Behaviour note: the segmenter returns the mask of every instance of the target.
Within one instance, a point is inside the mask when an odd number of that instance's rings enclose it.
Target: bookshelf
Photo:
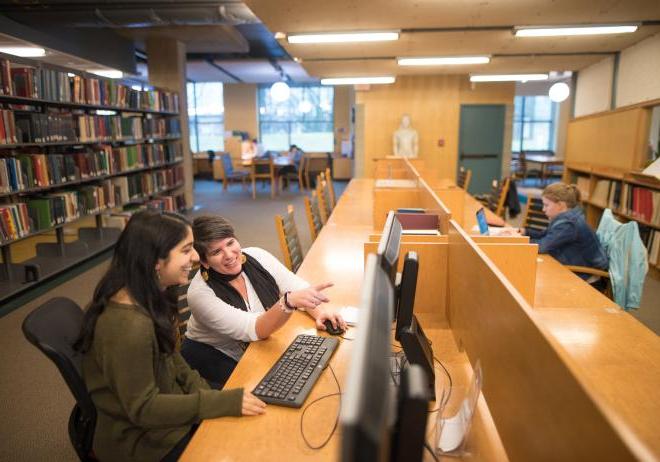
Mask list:
[[[622,221],[635,221],[639,224],[640,235],[647,248],[649,256],[649,265],[656,272],[660,270],[660,180],[633,171],[589,164],[575,163],[565,164],[564,182],[576,184],[581,192],[583,205],[587,221],[592,228],[597,228],[604,210],[609,207],[615,216]]]
[[[162,90],[140,91],[112,80],[34,61],[0,54],[0,257],[0,301],[5,301],[66,270],[113,247],[121,231],[118,225],[133,210],[144,206],[166,210],[180,210],[186,207],[182,191],[184,180],[178,94]],[[12,250],[15,246],[19,255],[30,254],[21,261],[14,261]]]

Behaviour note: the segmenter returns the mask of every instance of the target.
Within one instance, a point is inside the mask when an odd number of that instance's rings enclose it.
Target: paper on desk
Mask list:
[[[357,307],[349,306],[345,306],[340,309],[341,315],[349,326],[353,326],[357,325],[358,318],[359,314],[359,311]]]

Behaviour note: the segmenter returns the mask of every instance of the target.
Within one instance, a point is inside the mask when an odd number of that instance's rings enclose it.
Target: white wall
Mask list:
[[[578,117],[598,112],[610,110],[611,92],[613,79],[614,61],[614,57],[606,58],[606,59],[579,71],[577,81],[575,100],[575,117]]]
[[[650,100],[660,98],[660,33],[622,51],[620,57],[616,99],[617,108]]]

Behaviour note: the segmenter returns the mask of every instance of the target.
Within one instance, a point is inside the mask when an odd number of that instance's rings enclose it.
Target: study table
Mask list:
[[[530,460],[527,456],[534,453],[535,460],[554,460],[560,454],[573,454],[576,461],[582,445],[602,460],[659,460],[660,448],[656,422],[660,422],[660,365],[660,342],[656,335],[549,256],[537,256],[534,302],[527,305],[515,288],[474,244],[459,244],[459,239],[470,239],[452,219],[447,246],[449,259],[454,258],[447,285],[451,289],[446,317],[427,310],[416,314],[433,346],[435,356],[448,368],[455,385],[445,413],[452,414],[460,404],[462,392],[469,382],[475,357],[481,357],[484,368],[484,393],[480,398],[463,460]],[[333,358],[301,409],[268,406],[265,416],[204,420],[180,460],[187,461],[241,461],[285,459],[289,462],[338,460],[341,435],[338,428],[323,449],[309,449],[301,435],[301,425],[312,447],[321,444],[332,430],[337,418],[341,398],[332,396],[310,405],[317,398],[338,392],[333,370],[343,391],[346,376],[355,328],[348,329]],[[336,285],[325,291],[331,300],[327,307],[359,306],[365,243],[375,231],[372,218],[374,179],[352,179],[326,224],[308,252],[298,274],[312,284],[331,280]],[[295,337],[301,333],[327,335],[316,331],[311,317],[297,311],[286,325],[266,340],[251,343],[225,387],[253,389]],[[466,230],[473,224],[476,201],[466,198],[462,220]],[[447,377],[436,367],[437,397],[447,388]],[[428,430],[431,436],[435,426],[435,414],[430,414]],[[462,276],[471,271],[476,272],[474,281]],[[501,336],[498,330],[516,328]],[[571,425],[576,427],[576,436],[570,436]],[[475,318],[469,310],[481,310]],[[491,306],[503,309],[497,314]],[[308,406],[302,423],[302,410]],[[465,306],[465,314],[456,311]],[[432,460],[426,451],[424,460]]]

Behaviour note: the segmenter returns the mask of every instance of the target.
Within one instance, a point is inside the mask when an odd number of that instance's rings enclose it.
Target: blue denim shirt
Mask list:
[[[594,231],[587,225],[582,211],[578,206],[560,214],[550,221],[549,227],[544,231],[530,229],[526,230],[530,238],[531,242],[539,245],[539,253],[549,254],[561,263],[565,265],[583,266],[605,270],[608,270],[608,257]],[[588,275],[581,275],[582,279],[588,279]]]

